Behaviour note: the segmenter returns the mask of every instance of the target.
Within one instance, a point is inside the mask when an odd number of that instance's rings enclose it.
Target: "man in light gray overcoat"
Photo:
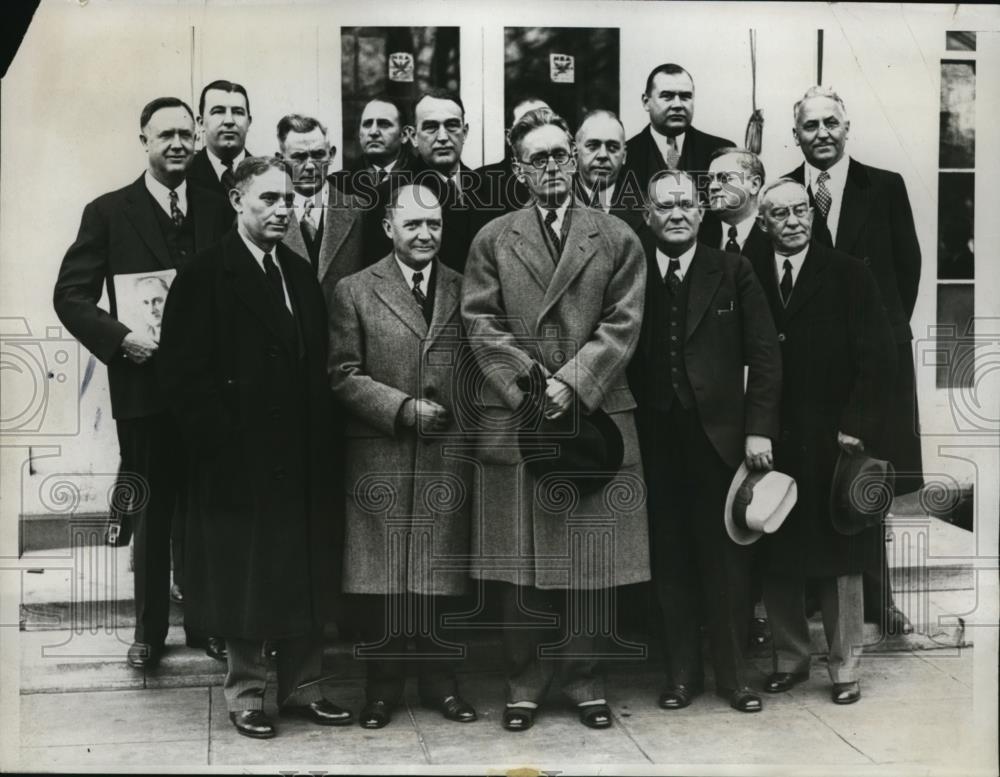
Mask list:
[[[469,578],[464,563],[469,551],[469,465],[445,450],[458,439],[452,408],[453,366],[462,343],[459,310],[462,277],[437,260],[442,230],[441,205],[425,187],[409,185],[400,188],[387,208],[383,226],[395,249],[381,261],[337,283],[331,308],[330,369],[333,392],[346,412],[346,505],[343,591],[363,595],[361,632],[366,643],[355,654],[367,660],[367,701],[359,720],[364,728],[380,728],[388,723],[404,689],[407,639],[415,638],[421,702],[452,720],[466,723],[476,719],[475,710],[458,696],[453,660],[461,655],[460,646],[442,641],[436,625],[443,611],[443,598],[464,593]]]
[[[507,670],[507,704],[502,723],[509,730],[522,731],[533,725],[534,711],[561,664],[564,674],[562,689],[588,727],[603,728],[612,724],[597,656],[603,648],[599,629],[587,629],[576,618],[605,622],[614,605],[614,587],[649,580],[648,533],[641,465],[634,418],[635,404],[624,373],[639,338],[645,286],[645,262],[640,242],[623,221],[574,202],[572,195],[573,148],[566,122],[546,107],[527,112],[511,129],[510,139],[516,172],[532,193],[535,203],[489,222],[473,240],[465,274],[462,313],[471,348],[482,372],[482,383],[468,392],[482,407],[484,421],[476,432],[478,461],[472,539],[472,573],[475,579],[501,581]],[[524,394],[516,382],[538,364],[546,377],[544,414],[550,421],[568,413],[588,414],[600,409],[609,415],[621,433],[625,452],[622,467],[609,485],[593,493],[570,493],[555,479],[536,479],[527,469],[517,437],[518,413]],[[549,613],[557,628],[539,628],[539,613]],[[548,643],[561,643],[560,655],[553,655]]]

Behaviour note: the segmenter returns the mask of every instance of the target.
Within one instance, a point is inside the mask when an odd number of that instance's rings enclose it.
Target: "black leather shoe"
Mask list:
[[[477,720],[477,713],[473,707],[457,695],[450,695],[437,700],[420,700],[423,707],[439,711],[447,720],[465,723]]]
[[[859,682],[838,683],[834,683],[831,696],[833,703],[842,705],[852,704],[858,701],[861,697],[860,687]]]
[[[690,705],[694,698],[703,692],[703,687],[681,684],[677,684],[664,691],[659,697],[658,703],[661,708],[672,710],[681,709]]]
[[[894,636],[899,635],[908,635],[913,633],[914,629],[911,623],[905,614],[894,605],[890,605],[884,612],[881,619],[882,626],[885,634]]]
[[[718,689],[718,694],[724,698],[727,698],[732,708],[738,711],[748,713],[760,712],[762,709],[762,701],[760,696],[750,688],[745,686],[737,689]]]
[[[590,728],[597,729],[603,729],[611,727],[612,723],[612,718],[611,711],[607,704],[591,704],[587,705],[578,705],[578,712],[581,723]]]
[[[252,738],[263,739],[275,737],[276,729],[266,714],[260,710],[246,710],[237,712],[230,712],[229,717],[239,734]]]
[[[153,669],[158,666],[162,652],[162,646],[156,646],[146,643],[134,642],[128,650],[126,659],[129,666],[136,669]]]
[[[170,600],[178,604],[183,604],[184,598],[183,592],[180,586],[175,583],[171,585],[169,597],[170,596]]]
[[[321,699],[305,705],[291,705],[282,707],[279,711],[282,716],[292,716],[305,718],[316,724],[330,726],[338,726],[349,725],[353,723],[353,716],[350,711],[342,708],[327,699]]]
[[[225,640],[220,637],[208,637],[205,644],[205,651],[206,655],[216,660],[223,661],[227,661],[227,650]]]
[[[506,707],[502,716],[502,725],[505,730],[517,732],[529,730],[533,726],[536,709],[532,708],[522,707]]]
[[[771,693],[781,693],[787,691],[794,686],[808,679],[809,675],[808,672],[799,672],[795,673],[781,672],[775,672],[768,676],[763,687],[766,692]]]
[[[748,642],[751,647],[760,647],[769,644],[772,638],[770,628],[767,619],[754,617],[750,619],[748,631]]]
[[[378,729],[384,727],[390,722],[392,714],[392,710],[387,702],[380,700],[368,701],[361,711],[359,718],[360,726],[367,729]]]

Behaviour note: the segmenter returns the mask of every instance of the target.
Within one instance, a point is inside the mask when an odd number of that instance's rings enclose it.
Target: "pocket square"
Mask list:
[[[735,312],[734,302],[730,300],[728,308],[718,308],[716,312],[718,316],[719,315],[727,314]]]

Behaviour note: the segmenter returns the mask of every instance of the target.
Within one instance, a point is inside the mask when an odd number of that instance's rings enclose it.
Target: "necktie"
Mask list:
[[[220,177],[220,181],[226,193],[227,198],[229,191],[233,188],[234,182],[234,176],[232,168],[232,161],[228,162],[224,162],[224,169]]]
[[[557,258],[561,253],[561,248],[560,237],[554,228],[554,223],[557,218],[557,211],[554,209],[547,210],[544,222],[548,235],[552,242],[555,249],[555,254]]]
[[[680,155],[675,137],[667,137],[667,158],[666,160],[668,168],[672,170],[677,169]]]
[[[679,276],[680,264],[678,259],[670,259],[665,279],[672,294],[677,292],[678,289],[682,282],[680,276]]]
[[[595,187],[592,192],[591,198],[590,207],[603,210],[603,205],[601,199],[601,189]]]
[[[418,271],[412,275],[413,285],[412,292],[415,299],[420,307],[426,322],[430,325],[430,318],[427,303],[427,297],[424,291],[420,288],[421,284],[424,280],[424,276],[422,272]]]
[[[171,219],[177,229],[181,227],[184,221],[184,215],[179,206],[178,193],[173,189],[169,191]]]
[[[387,174],[384,168],[374,166],[373,177],[375,185],[379,184],[386,178]]]
[[[728,231],[728,239],[724,247],[725,251],[737,254],[741,254],[741,249],[739,244],[736,239],[737,237],[737,228],[734,226],[729,226]]]
[[[448,178],[446,185],[446,201],[449,206],[454,207],[462,207],[464,203],[462,194],[455,176]]]
[[[789,260],[785,259],[783,265],[783,274],[780,283],[780,290],[783,306],[787,307],[793,289],[792,272],[792,266]]]
[[[266,277],[273,297],[282,310],[288,311],[286,303],[282,280],[280,273],[270,253],[265,253],[263,260],[263,264]]]
[[[825,221],[827,217],[832,203],[832,196],[826,184],[830,177],[828,171],[822,171],[817,178],[817,186],[814,195],[815,200]]]
[[[301,228],[303,233],[307,238],[308,243],[311,245],[315,239],[317,231],[317,225],[313,219],[312,212],[314,205],[312,198],[308,198],[305,202],[303,209],[303,214],[301,222]]]

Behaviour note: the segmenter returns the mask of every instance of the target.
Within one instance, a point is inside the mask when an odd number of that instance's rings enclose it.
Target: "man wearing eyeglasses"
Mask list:
[[[765,183],[765,169],[759,157],[749,150],[733,148],[718,149],[713,155],[708,170],[708,208],[699,233],[699,241],[714,248],[752,258],[762,252],[771,252],[771,243],[758,225],[759,194]]]
[[[602,729],[612,725],[599,659],[603,646],[593,627],[604,601],[613,613],[615,587],[649,580],[647,523],[643,498],[628,499],[612,512],[604,497],[617,489],[639,497],[641,468],[633,410],[635,404],[623,373],[639,337],[645,280],[641,247],[636,236],[622,221],[576,202],[571,191],[575,160],[567,122],[545,107],[527,112],[510,130],[516,170],[536,204],[494,219],[479,232],[471,247],[463,292],[462,315],[483,380],[466,389],[471,401],[479,403],[490,426],[474,430],[478,461],[475,502],[483,508],[473,521],[473,578],[498,582],[501,592],[507,677],[507,705],[501,722],[508,731],[523,731],[532,725],[535,713],[558,669],[563,669],[562,691],[576,706],[583,725]],[[603,411],[619,432],[625,449],[621,468],[609,486],[591,493],[574,492],[573,505],[558,506],[551,487],[530,472],[518,443],[525,392],[519,378],[544,375],[544,415],[551,420]],[[578,516],[605,516],[614,529],[612,543],[589,542],[588,526],[572,520]],[[552,629],[539,624],[539,612],[551,616]],[[562,645],[554,655],[543,644]]]
[[[829,649],[828,670],[833,685],[832,702],[847,705],[860,699],[858,668],[862,631],[862,549],[879,527],[849,537],[834,530],[830,513],[831,485],[838,454],[871,450],[881,437],[887,407],[893,400],[883,389],[894,378],[895,354],[892,333],[873,275],[860,261],[811,239],[814,215],[805,186],[789,179],[779,179],[762,190],[759,223],[775,247],[773,257],[759,256],[752,261],[779,332],[783,370],[780,433],[774,452],[775,468],[794,477],[798,490],[797,504],[777,532],[762,539],[764,600],[773,636],[774,668],[763,689],[771,694],[785,691],[808,678],[810,667],[810,637],[803,603],[807,580],[817,587]]]
[[[665,710],[681,710],[704,690],[700,629],[703,620],[708,628],[717,693],[739,712],[756,712],[762,709],[761,698],[751,689],[743,652],[747,639],[750,549],[730,540],[722,520],[728,487],[741,463],[756,471],[773,468],[772,441],[777,437],[781,371],[778,340],[762,289],[745,257],[696,242],[704,210],[693,176],[674,170],[658,174],[651,183],[645,220],[649,228],[642,236],[647,260],[647,287],[642,339],[629,369],[630,384],[638,402],[643,461],[646,467],[653,579],[662,617],[666,682],[658,703]],[[744,364],[749,368],[744,389]]]
[[[900,174],[863,164],[845,153],[851,125],[842,98],[830,88],[814,86],[794,105],[794,140],[803,153],[804,163],[787,175],[807,187],[814,215],[814,239],[858,258],[872,271],[879,288],[897,344],[898,369],[895,383],[882,387],[895,399],[887,409],[890,417],[882,454],[894,464],[897,473],[896,494],[918,491],[923,485],[922,464],[910,321],[915,306],[921,271],[921,253],[905,183]],[[868,563],[865,573],[865,620],[881,623],[886,633],[910,633],[914,629],[904,614],[894,605],[883,538],[868,549]]]
[[[294,204],[289,225],[282,242],[299,255],[309,259],[323,290],[328,307],[332,303],[333,288],[340,279],[363,268],[362,235],[362,211],[355,207],[355,199],[345,194],[327,178],[327,171],[337,151],[328,141],[326,126],[314,118],[297,114],[289,114],[278,121],[277,134],[280,150],[277,155],[288,162],[294,190]]]
[[[365,220],[365,255],[368,264],[376,262],[392,250],[392,246],[382,226],[386,206],[401,187],[412,183],[422,185],[435,196],[442,207],[443,235],[439,258],[446,266],[463,273],[470,242],[488,216],[483,207],[488,200],[488,192],[481,191],[483,184],[479,175],[462,162],[461,156],[469,130],[461,98],[456,92],[432,87],[423,93],[414,105],[416,159],[411,171],[402,171],[377,187],[374,204],[368,211]]]

